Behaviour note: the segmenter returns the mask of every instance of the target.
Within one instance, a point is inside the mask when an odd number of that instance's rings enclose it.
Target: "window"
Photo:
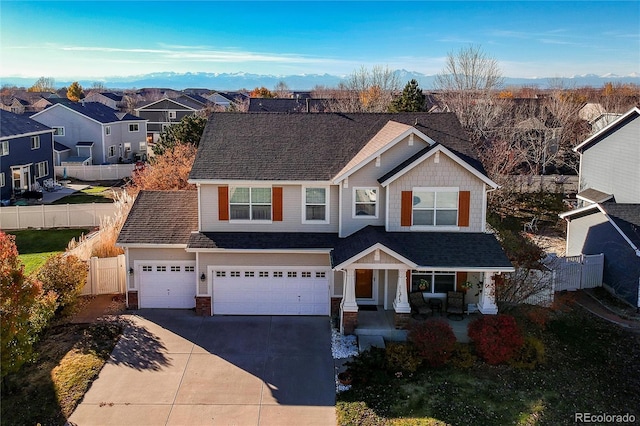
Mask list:
[[[65,136],[65,128],[61,126],[53,126],[54,134],[54,136]]]
[[[231,187],[229,204],[230,210],[230,220],[271,220],[271,188],[258,188],[236,187]]]
[[[354,188],[354,211],[353,213],[354,217],[375,218],[378,216],[377,205],[377,188]]]
[[[252,271],[245,271],[244,276],[247,277],[254,277],[255,273]]]
[[[240,272],[238,271],[231,271],[230,274],[231,277],[240,277]]]
[[[325,278],[326,276],[326,272],[316,272],[315,275],[316,278]]]
[[[193,266],[185,266],[184,268],[184,272],[195,272],[195,267]]]
[[[260,271],[259,273],[259,277],[262,278],[268,278],[269,276],[269,272],[265,271]]]
[[[110,145],[108,149],[108,156],[111,157],[115,156],[116,154],[116,146],[114,145]]]
[[[39,149],[40,147],[40,136],[32,136],[31,139],[31,148],[32,150]]]
[[[413,225],[434,226],[456,226],[458,215],[458,193],[457,189],[444,189],[438,190],[418,188],[413,190],[413,204],[412,221]]]
[[[176,111],[169,111],[168,113],[169,119],[176,119],[177,115]]]
[[[142,266],[142,271],[145,272],[152,272],[152,266]]]
[[[129,132],[138,132],[139,130],[139,124],[135,123],[137,124],[129,124]]]
[[[293,271],[289,271],[288,273],[287,271],[287,277],[290,278],[296,278],[297,276],[297,272]]]
[[[226,275],[225,271],[216,271],[216,277],[225,277]]]
[[[147,146],[146,141],[145,143],[144,141],[139,143],[139,151],[143,153],[146,152]]]
[[[411,278],[411,291],[421,291],[427,293],[445,293],[449,291],[455,291],[456,285],[455,287],[456,276],[455,272],[422,271],[412,271]]]
[[[44,161],[42,162],[36,163],[36,178],[41,178],[46,176],[49,174],[48,167],[48,161]]]
[[[5,173],[3,172],[1,173],[0,174],[0,187],[4,187],[6,183],[5,180]]]
[[[111,126],[105,126],[105,135],[110,135],[111,133]]]
[[[179,272],[181,271],[181,267],[179,266],[171,266],[170,268],[171,272]]]
[[[328,223],[328,205],[327,188],[303,188],[304,206],[303,205],[304,222],[321,222]]]
[[[282,278],[283,276],[283,272],[279,271],[275,271],[277,272],[273,272],[273,277],[276,278]]]
[[[166,266],[156,266],[156,272],[166,272],[167,270]]]
[[[301,277],[304,278],[311,278],[311,272],[301,272]]]
[[[6,141],[0,141],[0,156],[5,156],[9,154],[9,141],[4,140]]]

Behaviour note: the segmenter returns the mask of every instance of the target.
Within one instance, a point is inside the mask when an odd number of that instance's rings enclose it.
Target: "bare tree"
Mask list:
[[[103,82],[95,81],[97,82],[93,82],[91,87],[90,88],[91,91],[104,92],[107,90],[107,89],[104,83]]]
[[[393,94],[400,91],[400,83],[395,73],[386,66],[375,66],[370,70],[363,66],[358,70],[354,71],[351,75],[334,90],[331,97],[332,99],[327,106],[327,110],[331,111],[348,112],[386,112],[391,104],[393,98]]]
[[[273,92],[272,92],[275,97],[278,98],[290,98],[291,96],[291,92],[287,84],[283,81],[279,81],[274,88]]]
[[[444,69],[437,75],[434,83],[444,101],[455,112],[464,128],[468,130],[476,138],[481,138],[490,126],[488,118],[496,118],[498,114],[486,113],[486,109],[493,109],[496,104],[494,100],[496,92],[503,84],[503,78],[496,59],[490,57],[478,46],[471,45],[453,53],[448,53]]]
[[[27,90],[30,92],[55,92],[55,79],[50,77],[41,77]]]

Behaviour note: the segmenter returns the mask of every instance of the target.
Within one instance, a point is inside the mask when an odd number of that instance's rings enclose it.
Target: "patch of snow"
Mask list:
[[[350,357],[358,354],[358,348],[357,343],[356,336],[350,335],[346,336],[339,333],[336,329],[332,329],[332,354],[334,359],[341,359]]]

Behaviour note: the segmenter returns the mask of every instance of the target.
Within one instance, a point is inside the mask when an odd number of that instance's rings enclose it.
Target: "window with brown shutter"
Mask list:
[[[273,208],[272,219],[274,221],[283,221],[283,187],[272,187],[272,210]]]
[[[412,191],[402,191],[401,196],[401,226],[412,226],[412,214],[413,202]]]
[[[459,191],[458,214],[458,226],[463,227],[468,227],[470,222],[470,191]]]
[[[229,190],[228,186],[218,186],[218,212],[220,221],[229,221]]]

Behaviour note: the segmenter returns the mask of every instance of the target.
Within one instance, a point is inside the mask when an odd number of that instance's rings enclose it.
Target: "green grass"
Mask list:
[[[8,376],[1,397],[1,425],[63,425],[71,414],[101,370],[116,343],[122,328],[116,324],[64,324],[48,330],[36,349],[39,357],[31,364],[25,364],[21,370]]]
[[[46,260],[49,256],[65,251],[70,240],[77,237],[90,231],[87,229],[50,229],[46,230],[29,230],[13,231],[8,233],[16,236],[16,244],[21,260],[25,266],[25,274],[30,274],[38,269]]]
[[[566,311],[552,312],[547,328],[538,332],[545,345],[547,362],[532,370],[518,369],[508,365],[490,366],[479,361],[469,370],[448,367],[437,369],[423,367],[411,376],[405,374],[400,378],[390,371],[383,380],[365,383],[355,381],[351,390],[338,395],[337,407],[339,424],[402,425],[428,425],[438,421],[448,424],[493,425],[572,424],[575,412],[633,414],[638,418],[640,414],[640,366],[637,362],[640,357],[640,335],[618,328],[591,315],[579,307],[575,306]]]

